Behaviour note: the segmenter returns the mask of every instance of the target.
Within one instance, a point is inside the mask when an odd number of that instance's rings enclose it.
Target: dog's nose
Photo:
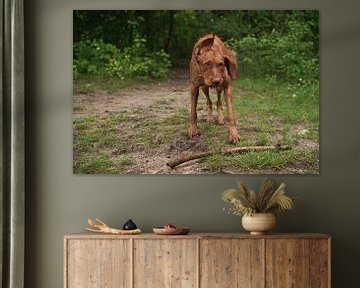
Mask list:
[[[212,81],[212,86],[218,86],[220,84],[221,80],[220,79],[216,79]]]

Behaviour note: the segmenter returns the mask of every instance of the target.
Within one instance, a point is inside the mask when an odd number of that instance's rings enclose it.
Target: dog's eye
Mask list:
[[[206,67],[210,67],[211,63],[209,62],[205,62],[204,65]]]
[[[219,68],[220,67],[224,67],[226,65],[222,62],[220,63],[218,63]]]

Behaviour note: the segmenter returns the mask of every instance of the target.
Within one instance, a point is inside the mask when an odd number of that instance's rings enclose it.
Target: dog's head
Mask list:
[[[204,79],[205,85],[213,87],[221,86],[225,81],[229,81],[237,76],[236,75],[237,66],[236,59],[236,53],[226,48],[221,40],[216,36],[212,34],[209,34],[199,39],[199,40],[196,44],[193,51],[196,61],[199,66],[200,72]]]

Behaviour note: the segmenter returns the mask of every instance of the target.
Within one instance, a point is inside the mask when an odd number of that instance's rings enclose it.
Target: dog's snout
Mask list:
[[[221,78],[215,78],[217,79],[213,79],[211,87],[212,86],[216,86],[220,85],[221,81]]]

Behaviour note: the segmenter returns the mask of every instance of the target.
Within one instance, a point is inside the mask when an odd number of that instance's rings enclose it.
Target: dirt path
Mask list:
[[[77,117],[92,113],[97,113],[97,114],[126,111],[130,109],[139,108],[145,109],[157,102],[165,101],[170,98],[172,108],[177,107],[186,108],[189,102],[188,95],[188,78],[185,69],[182,68],[172,72],[171,78],[166,81],[159,81],[144,85],[139,85],[130,89],[121,90],[111,94],[105,91],[100,90],[90,94],[78,94],[74,96],[74,105],[82,107],[81,112],[74,112],[74,116]]]
[[[159,81],[146,85],[142,85],[129,89],[125,89],[112,94],[105,91],[96,91],[96,93],[86,94],[76,94],[74,97],[74,107],[79,108],[74,110],[74,119],[88,115],[96,115],[101,118],[116,113],[124,113],[137,120],[137,122],[143,121],[136,111],[146,111],[147,118],[155,117],[158,119],[167,118],[174,114],[174,111],[183,110],[188,110],[190,106],[188,73],[187,69],[183,68],[177,68],[172,74],[169,80],[165,81]],[[150,156],[147,151],[139,149],[127,153],[126,157],[133,159],[134,162],[125,169],[122,173],[149,174],[190,174],[209,173],[200,168],[196,161],[192,161],[179,166],[175,169],[169,168],[166,164],[170,158],[177,156],[183,151],[189,150],[196,151],[202,151],[206,149],[201,143],[201,138],[190,140],[186,138],[186,130],[173,136],[171,143],[161,143],[152,151]],[[121,160],[122,155],[118,153],[112,153],[112,159],[114,162]],[[199,99],[199,110],[205,109],[205,99]]]

